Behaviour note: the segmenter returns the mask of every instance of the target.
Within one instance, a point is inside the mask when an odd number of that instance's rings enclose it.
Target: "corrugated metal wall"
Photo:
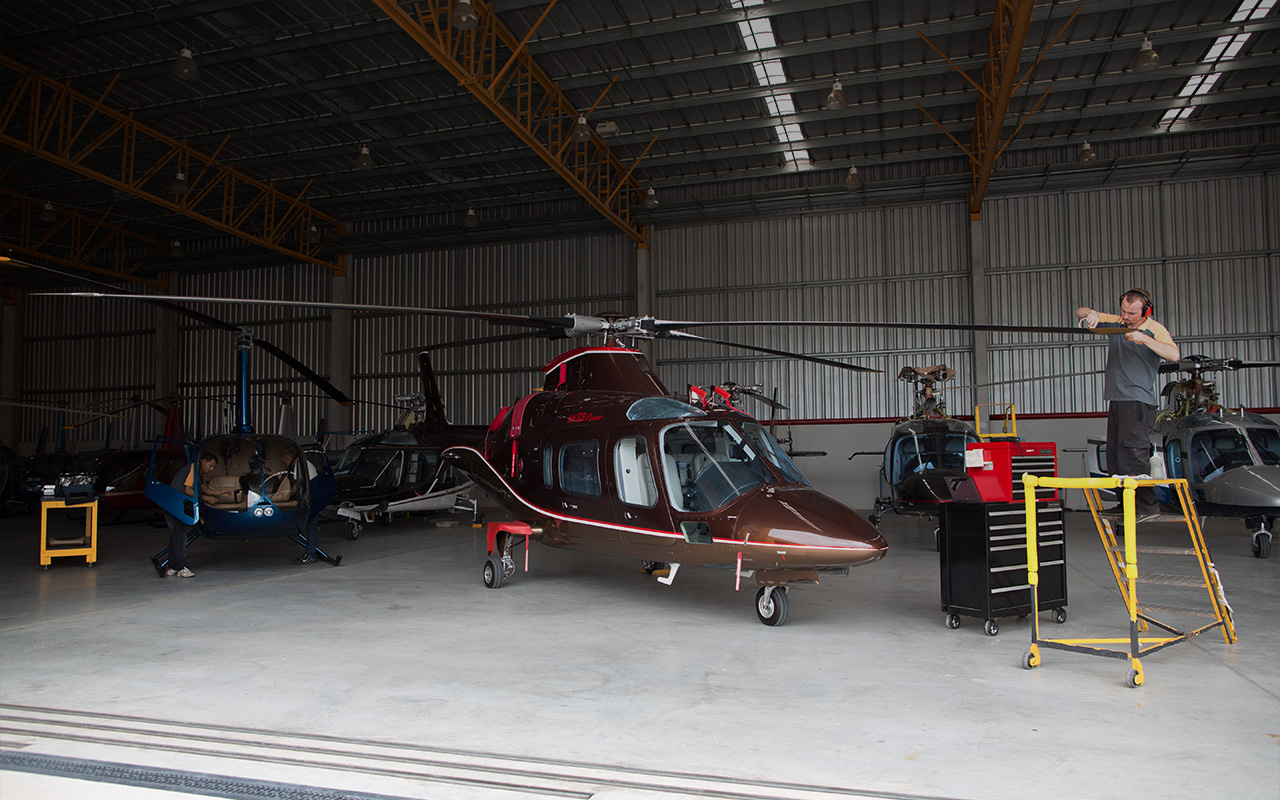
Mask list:
[[[986,284],[993,323],[1072,325],[1077,304],[1114,310],[1119,293],[1133,286],[1147,287],[1184,353],[1280,361],[1280,176],[1265,175],[988,199],[981,224],[987,250]],[[651,256],[658,318],[699,320],[854,320],[963,323],[971,321],[968,210],[960,203],[858,209],[777,219],[747,220],[655,231]],[[893,380],[902,366],[946,363],[959,371],[956,386],[973,377],[971,334],[905,330],[723,326],[695,331],[710,337],[818,355],[883,370],[880,375],[864,375],[718,346],[662,341],[653,344],[658,373],[672,390],[731,381],[777,389],[791,419],[832,419],[901,416],[910,407],[909,387]],[[360,259],[349,272],[354,303],[497,310],[534,314],[635,312],[635,249],[622,234]],[[24,300],[24,400],[86,404],[153,392],[156,312],[146,304],[32,296]],[[361,311],[353,317],[354,362],[355,428],[385,429],[397,414],[388,404],[421,388],[414,355],[385,356],[387,350],[510,332],[477,322]],[[565,347],[537,339],[442,350],[436,354],[437,372],[455,422],[486,423],[497,407],[541,384],[538,367]],[[179,324],[181,384],[189,420],[203,416],[205,433],[234,390],[233,334],[203,329],[184,319]],[[1068,337],[1000,334],[989,337],[991,375],[1005,381],[1102,369],[1105,343]],[[203,306],[204,313],[242,325],[328,376],[332,314],[322,309],[283,309],[266,304],[251,307]],[[312,300],[331,299],[331,275],[320,267],[297,266],[178,278],[174,293]],[[992,402],[1015,402],[1021,413],[1102,411],[1099,376],[1002,385],[993,389]],[[1255,407],[1280,405],[1277,370],[1255,370],[1217,376],[1224,402]],[[255,391],[313,393],[305,382],[265,352],[253,352],[251,376]],[[298,397],[299,431],[313,431],[326,407],[318,397]],[[23,411],[20,438],[28,447],[53,420],[47,412]],[[258,430],[274,428],[276,399],[256,398]],[[969,413],[974,393],[955,388],[945,396],[953,413]],[[79,432],[81,442],[100,444],[106,429],[101,422]],[[144,435],[159,429],[159,415],[147,414]],[[111,436],[124,439],[121,422]]]
[[[666,319],[745,320],[969,321],[968,237],[964,204],[950,203],[924,206],[880,208],[775,220],[746,221],[659,231],[653,245],[659,316]],[[903,366],[945,363],[971,375],[971,336],[893,329],[747,327],[706,328],[705,336],[817,355],[881,370],[883,375],[862,374],[715,346],[659,342],[656,352],[660,374],[671,389],[733,381],[779,390],[779,399],[791,408],[786,415],[797,418],[840,418],[902,415],[910,408],[910,388],[893,380]]]

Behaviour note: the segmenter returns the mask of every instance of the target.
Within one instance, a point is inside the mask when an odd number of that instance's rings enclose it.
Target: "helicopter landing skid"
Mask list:
[[[165,547],[162,551],[151,557],[151,561],[160,578],[165,578],[169,563],[169,559],[170,547]],[[188,533],[186,539],[185,546],[189,546],[193,541],[202,534],[198,527],[193,527]]]
[[[315,551],[315,555],[317,559],[325,561],[336,567],[340,565],[342,558],[341,554],[335,557],[330,556],[321,548],[317,546]],[[300,534],[296,534],[289,536],[290,540],[300,545],[305,550],[307,546],[307,541],[305,537]]]

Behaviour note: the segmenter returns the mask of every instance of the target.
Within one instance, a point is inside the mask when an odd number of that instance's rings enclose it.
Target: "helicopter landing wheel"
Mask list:
[[[1264,559],[1269,557],[1272,535],[1264,529],[1258,531],[1253,534],[1251,547],[1253,555],[1257,558]]]
[[[643,573],[651,575],[660,570],[665,570],[669,567],[663,562],[647,560],[643,560],[641,566]]]
[[[497,589],[501,587],[505,581],[506,576],[505,569],[502,557],[496,554],[489,556],[486,560],[483,571],[483,582],[486,588],[493,589]]]
[[[786,620],[789,610],[789,604],[786,586],[764,586],[758,591],[756,599],[756,608],[758,617],[762,623],[774,627],[782,625]]]
[[[473,527],[484,527],[486,523],[486,516],[482,513],[477,513],[473,518]]]
[[[390,526],[391,522],[391,512],[385,512],[378,515],[377,516],[379,526],[384,527]]]
[[[882,517],[882,514],[878,512],[873,512],[869,518],[868,517],[869,521],[874,527],[879,528]]]
[[[346,538],[349,540],[354,541],[359,538],[361,531],[361,527],[359,523],[351,518],[346,521]]]
[[[989,636],[994,636],[998,635],[999,629],[999,622],[993,618],[987,620],[984,625],[984,633]]]
[[[958,629],[961,625],[961,619],[959,614],[955,613],[949,613],[946,617],[946,626],[950,629]]]

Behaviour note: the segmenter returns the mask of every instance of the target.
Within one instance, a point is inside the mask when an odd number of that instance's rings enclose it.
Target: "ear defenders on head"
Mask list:
[[[1154,312],[1154,306],[1149,294],[1146,290],[1136,287],[1127,291],[1120,296],[1119,301],[1123,302],[1132,295],[1134,295],[1141,298],[1143,302],[1142,315],[1145,319],[1152,316]]]

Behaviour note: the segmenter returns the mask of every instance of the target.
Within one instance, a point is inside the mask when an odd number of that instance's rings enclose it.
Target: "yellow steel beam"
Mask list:
[[[1035,0],[998,0],[989,35],[987,57],[979,80],[975,80],[962,70],[920,32],[921,38],[978,89],[979,93],[969,148],[964,147],[947,130],[943,130],[969,158],[973,175],[970,202],[970,218],[980,220],[982,204],[997,160],[1025,123],[1025,118],[1007,138],[1001,135],[1013,95],[1029,78],[1031,72],[1075,18],[1078,8],[1019,81],[1018,72]],[[1048,93],[1048,89],[1028,114],[1028,118],[1039,109]],[[943,128],[923,107],[918,106],[938,127]]]
[[[346,275],[346,255],[338,252],[336,259],[323,255],[329,239],[313,242],[307,237],[312,226],[322,227],[332,236],[346,235],[345,224],[302,201],[305,191],[294,197],[252,178],[217,159],[222,146],[211,156],[141,124],[130,115],[109,108],[104,102],[115,81],[96,99],[41,75],[6,56],[0,55],[0,66],[19,75],[0,107],[0,143],[46,160],[263,247]],[[169,190],[170,182],[178,170],[184,172],[189,189],[177,195]],[[86,163],[97,153],[97,162],[117,164],[113,174]]]
[[[980,217],[982,205],[1000,147],[1001,133],[1012,97],[1026,35],[1030,23],[1035,0],[998,0],[989,37],[987,59],[982,72],[982,83],[986,90],[979,95],[971,143],[971,151],[978,160],[973,177],[973,188],[970,199],[970,215],[974,220]]]
[[[45,206],[39,201],[27,198],[13,198],[0,205],[0,247],[98,275],[150,285],[167,291],[167,271],[160,281],[143,277],[136,273],[148,257],[168,255],[169,245],[105,222],[108,212],[100,218],[94,218],[71,209],[55,208],[59,220],[51,223],[38,223],[39,216]],[[109,259],[112,268],[97,266],[91,262],[101,263]]]
[[[411,16],[396,0],[372,0],[384,12],[447,70],[597,211],[642,246],[647,242],[647,229],[637,224],[634,213],[645,193],[626,166],[594,132],[586,142],[574,142],[570,133],[579,113],[554,82],[533,60],[525,47],[528,37],[520,41],[501,23],[486,0],[471,0],[480,23],[471,31],[458,30],[451,25],[452,0],[426,0],[414,4],[415,14]]]

